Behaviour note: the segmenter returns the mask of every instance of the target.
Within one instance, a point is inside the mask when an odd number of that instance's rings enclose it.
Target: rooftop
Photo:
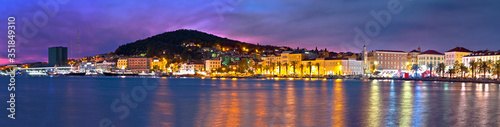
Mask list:
[[[452,49],[448,51],[445,52],[473,52],[471,51],[470,50],[463,47],[457,47]]]
[[[404,51],[394,50],[377,50],[375,51],[386,52],[392,52],[405,53]]]
[[[476,51],[464,57],[477,56],[485,56],[496,55],[500,55],[500,51],[495,51],[483,50],[479,50],[481,51]]]
[[[441,55],[445,55],[442,53],[438,52],[434,50],[428,50],[422,53],[423,54],[428,54]]]
[[[415,52],[416,52],[420,53],[421,52],[417,50],[414,50],[410,51],[410,53]]]

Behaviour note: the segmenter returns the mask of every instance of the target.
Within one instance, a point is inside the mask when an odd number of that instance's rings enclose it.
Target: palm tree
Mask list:
[[[476,74],[476,70],[478,66],[478,62],[477,62],[474,60],[473,60],[469,62],[470,67],[470,71],[471,69],[473,76],[471,77],[475,79]]]
[[[454,73],[456,72],[455,69],[451,68],[449,68],[448,71],[448,73],[451,75],[448,77],[452,78]]]
[[[279,61],[277,62],[278,70],[278,75],[281,75],[281,62]]]
[[[304,66],[304,64],[300,64],[299,66],[301,69],[300,73],[298,74],[303,75],[304,70],[303,72]]]
[[[289,64],[288,63],[284,63],[283,66],[285,66],[285,75],[288,75],[288,66]]]
[[[261,64],[257,64],[255,70],[258,70],[257,69],[257,68],[261,70],[260,73],[261,71],[261,75],[263,71],[262,66]],[[254,71],[256,72],[258,71]]]
[[[312,75],[312,66],[311,62],[307,62],[307,66],[306,64],[307,68],[309,68],[310,73],[308,74],[311,75]]]
[[[468,73],[468,69],[463,63],[461,64],[460,64],[459,68],[462,73],[462,78],[464,78],[466,73],[467,71]]]
[[[483,73],[484,78],[486,78],[486,72],[491,70],[491,65],[492,61],[490,60],[486,61],[482,61],[479,66]]]
[[[439,63],[438,66],[438,71],[439,69],[438,73],[439,71],[441,75],[441,77],[445,77],[443,76],[444,74],[443,73],[445,72],[446,66],[444,63]]]
[[[269,65],[265,65],[264,68],[265,71],[269,71]]]
[[[493,73],[496,74],[497,78],[497,80],[500,80],[500,60],[497,60],[493,65]]]
[[[271,63],[271,65],[270,65],[272,70],[271,70],[273,77],[274,75],[274,73],[276,64],[275,63]]]
[[[295,61],[291,61],[291,66],[294,66],[292,67],[293,69],[293,74],[295,74],[296,70],[296,68],[297,62]]]
[[[317,68],[317,75],[319,78],[320,72],[319,74],[320,70],[319,72],[320,68],[320,64],[319,63],[315,63],[315,65]]]
[[[431,63],[428,65],[430,69],[430,76],[428,77],[432,77],[433,64]]]

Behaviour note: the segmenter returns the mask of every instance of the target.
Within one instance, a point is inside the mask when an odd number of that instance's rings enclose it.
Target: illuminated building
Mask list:
[[[434,71],[435,70],[434,68],[438,66],[439,63],[444,63],[444,57],[445,55],[441,53],[434,50],[428,50],[418,55],[418,59],[419,65],[422,69],[426,70],[430,70],[431,69],[428,67],[432,67]]]
[[[491,60],[493,62],[500,60],[500,51],[495,51],[484,50],[480,51],[476,51],[466,56],[462,57],[464,65],[468,67],[469,67],[469,62],[474,61],[478,61],[480,58],[483,61],[487,61]]]
[[[132,58],[127,58],[127,69],[131,70],[133,72],[149,72],[151,67],[152,58],[138,57],[130,57]]]
[[[421,52],[417,50],[413,50],[409,52],[407,57],[407,61],[408,65],[416,65],[420,64],[418,62],[418,56],[419,54],[420,56]]]
[[[216,69],[221,67],[221,61],[219,60],[205,60],[205,70],[209,72],[211,72]]]
[[[457,47],[445,52],[445,62],[446,66],[451,67],[453,67],[455,63],[455,61],[459,61],[457,62],[461,63],[463,62],[463,57],[468,55],[472,53],[473,52],[465,48],[461,47]]]
[[[406,70],[406,65],[408,53],[404,52],[405,51],[389,50],[378,50],[368,53],[368,61],[370,61],[370,69],[372,72],[377,71],[396,71],[400,69],[402,70]]]
[[[127,59],[125,58],[120,58],[117,60],[117,64],[116,68],[119,69],[127,69]]]

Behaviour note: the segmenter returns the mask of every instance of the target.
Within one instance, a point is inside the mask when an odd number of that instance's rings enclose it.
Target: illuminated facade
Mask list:
[[[472,53],[473,52],[465,48],[461,47],[457,47],[455,48],[450,50],[446,52],[445,53],[445,63],[447,67],[453,67],[455,63],[455,61],[459,61],[457,62],[461,63],[463,62],[463,57],[468,55]]]
[[[221,61],[219,60],[205,60],[205,70],[209,72],[213,72],[214,70],[221,67]]]
[[[409,52],[407,58],[407,63],[412,66],[412,65],[416,65],[420,64],[418,62],[418,56],[419,54],[420,56],[421,52],[417,50],[413,50]]]
[[[423,54],[418,55],[418,59],[419,65],[422,69],[426,70],[430,70],[429,67],[432,67],[434,71],[435,70],[434,68],[438,66],[439,63],[444,63],[445,61],[445,55],[441,53],[434,50],[428,50],[422,53]]]
[[[152,58],[138,57],[130,57],[132,58],[127,58],[127,69],[131,70],[133,72],[138,72],[140,73],[145,72],[149,72],[151,67]]]
[[[465,66],[470,67],[468,62],[481,60],[484,61],[488,61],[490,60],[494,62],[500,60],[500,51],[494,51],[484,50],[482,51],[477,51],[472,53],[468,55],[463,57],[463,62]]]
[[[404,70],[406,69],[407,57],[408,53],[404,52],[405,51],[387,50],[378,50],[368,53],[368,59],[370,62],[370,69],[373,73],[376,70],[396,70],[400,69]]]
[[[117,64],[116,68],[119,69],[127,69],[127,59],[125,58],[119,58],[117,62]]]

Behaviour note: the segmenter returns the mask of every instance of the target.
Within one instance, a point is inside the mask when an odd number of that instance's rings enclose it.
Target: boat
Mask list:
[[[30,76],[45,76],[49,75],[45,72],[31,71],[26,73]]]
[[[104,72],[102,73],[106,76],[137,76],[139,75],[131,72]]]
[[[142,72],[142,73],[137,74],[140,76],[153,76],[157,75],[153,72],[149,73]]]
[[[84,76],[87,74],[84,72],[71,72],[65,75],[72,76]]]

